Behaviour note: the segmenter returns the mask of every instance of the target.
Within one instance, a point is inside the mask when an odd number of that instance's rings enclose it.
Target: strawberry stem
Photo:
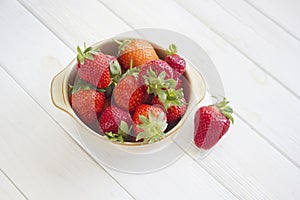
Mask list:
[[[112,40],[119,45],[123,44],[122,43],[122,42],[114,38]]]
[[[214,106],[216,106],[221,113],[232,122],[233,125],[234,123],[234,118],[232,116],[233,110],[229,105],[228,107],[229,101],[224,97],[222,101],[216,103]]]
[[[69,87],[71,94],[74,94],[81,90],[88,90],[93,89],[99,92],[105,92],[105,89],[99,88],[98,88],[87,82],[81,79],[78,79],[74,84],[74,85],[69,84]]]
[[[152,143],[160,140],[165,136],[164,131],[167,127],[168,123],[163,120],[164,116],[164,112],[160,113],[158,117],[154,117],[150,110],[148,113],[148,119],[147,117],[143,115],[139,115],[139,118],[142,123],[138,125],[137,126],[143,130],[142,132],[137,135],[136,140],[137,141],[141,139],[143,139],[143,142],[146,143]]]
[[[118,55],[119,57],[121,53],[128,44],[132,42],[132,40],[128,39],[122,41],[122,42],[118,40],[113,38],[112,40],[119,45],[118,50]]]
[[[172,55],[177,53],[177,48],[175,44],[170,44],[168,48],[166,50],[166,54],[168,55]]]
[[[131,129],[132,131],[132,126],[128,126],[128,124],[124,121],[122,120],[120,123],[119,128],[118,126],[118,131],[117,133],[109,132],[105,133],[106,138],[110,140],[111,141],[115,141],[123,143],[127,136],[130,135]]]
[[[100,49],[98,48],[96,49],[90,46],[91,47],[86,47],[86,43],[84,43],[84,51],[81,50],[79,46],[77,46],[77,59],[80,63],[82,66],[84,63],[85,59],[94,60],[93,55],[97,55],[99,53]]]

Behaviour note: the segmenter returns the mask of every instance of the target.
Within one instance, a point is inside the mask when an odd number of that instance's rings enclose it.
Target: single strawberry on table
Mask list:
[[[78,45],[77,49],[77,53],[78,51],[77,58],[78,63],[77,66],[77,72],[80,78],[86,81],[99,88],[106,88],[110,83],[109,61],[105,54],[102,53],[91,47],[86,48],[86,46],[84,43],[84,51],[82,51]]]
[[[119,43],[118,59],[120,63],[125,69],[129,69],[131,65],[130,64],[132,61],[132,67],[136,67],[144,64],[152,60],[156,60],[159,59],[153,47],[148,41],[140,39],[129,39],[122,41],[114,40],[118,45]]]
[[[167,118],[166,114],[162,108],[160,107],[155,106],[146,104],[142,104],[137,107],[137,108],[133,116],[133,126],[136,138],[136,142],[142,139],[144,143],[150,143],[161,140],[165,135],[164,131],[166,130],[168,124],[167,123]]]
[[[166,49],[167,56],[165,57],[165,61],[174,69],[176,73],[174,73],[174,78],[176,79],[178,78],[185,72],[186,68],[186,62],[182,57],[177,54],[177,48],[175,44],[171,44],[167,50]]]
[[[105,102],[105,96],[103,92],[98,91],[88,84],[79,79],[75,84],[74,86],[71,86],[72,92],[70,96],[70,102],[73,109],[80,119],[88,125],[90,125],[97,120],[97,118],[100,113],[103,109]]]
[[[195,114],[194,123],[194,142],[197,147],[207,150],[214,146],[228,130],[230,126],[230,123],[234,123],[232,115],[233,111],[231,107],[228,106],[229,101],[224,98],[223,101],[217,103],[213,105],[205,106],[199,108]]]

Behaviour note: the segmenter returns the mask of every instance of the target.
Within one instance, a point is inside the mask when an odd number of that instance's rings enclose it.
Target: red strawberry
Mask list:
[[[125,40],[122,42],[115,40],[115,42],[119,44],[119,46],[118,59],[120,63],[125,69],[129,69],[131,65],[129,64],[132,63],[132,67],[136,67],[144,64],[148,62],[149,61],[158,59],[158,57],[154,49],[150,43],[144,40],[138,39],[134,39],[130,40]]]
[[[139,85],[138,82],[135,77],[131,75],[127,75],[127,76],[120,80],[114,89],[113,93],[113,97],[115,102],[118,106],[126,111],[133,112],[138,105],[139,105],[146,100],[147,96],[147,89],[145,85]]]
[[[183,98],[181,99],[182,105],[172,105],[168,108],[166,112],[167,116],[167,122],[170,124],[177,122],[178,122],[185,113],[187,108],[187,104],[185,98]],[[152,103],[154,105],[156,104],[163,105],[156,95],[152,100],[151,104]]]
[[[231,115],[233,111],[232,108],[227,105],[229,102],[224,97],[224,100],[216,104],[199,108],[195,114],[194,123],[194,139],[195,145],[199,148],[205,149],[209,149],[215,145],[228,130],[230,126],[230,120],[233,124],[233,119]]]
[[[137,108],[133,116],[134,131],[136,135],[136,141],[143,139],[143,142],[147,143],[151,143],[160,140],[164,137],[164,132],[166,129],[168,124],[166,123],[167,119],[166,114],[162,108],[160,107],[144,104],[140,104]]]
[[[122,121],[126,122],[128,126],[131,125],[131,117],[129,113],[115,106],[109,106],[103,111],[99,119],[99,121],[100,129],[101,129],[103,133],[111,132],[113,133],[117,133],[118,131],[118,127],[120,126],[121,122]]]
[[[86,81],[99,88],[103,88],[107,87],[110,83],[110,78],[109,63],[107,57],[102,53],[97,51],[91,47],[86,48],[85,44],[84,46],[85,50],[82,52],[79,46],[77,48],[78,53],[77,58],[78,62],[77,67],[77,71],[80,78]]]
[[[169,89],[175,89],[176,83],[176,81],[172,78],[173,76],[173,71],[172,69],[165,61],[161,60],[155,60],[149,62],[143,66],[139,67],[138,79],[140,84],[144,84],[147,86],[147,90],[148,94],[154,94],[154,96],[158,96],[158,98],[162,101],[160,102],[165,102],[167,96],[166,93]]]
[[[90,88],[91,89],[80,89],[80,90],[76,92],[71,94],[70,98],[70,102],[72,107],[80,119],[84,122],[89,125],[93,123],[95,121],[102,110],[104,106],[105,98],[105,96],[103,92],[99,92],[94,89]]]
[[[167,56],[165,57],[165,61],[178,73],[174,73],[174,78],[177,78],[185,72],[186,68],[186,63],[184,59],[182,57],[177,54],[177,49],[175,45],[176,44],[171,44],[167,50],[166,49]]]
[[[177,90],[181,88],[183,88],[183,81],[181,76],[180,78],[179,78],[176,80],[176,84],[175,89]]]
[[[145,82],[145,76],[149,76],[148,74],[148,70],[150,70],[150,68],[154,71],[157,76],[158,76],[163,72],[167,73],[166,74],[164,78],[165,79],[169,79],[173,78],[173,71],[169,64],[162,60],[152,60],[141,66],[140,69],[138,77],[138,81],[140,84],[144,84]]]
[[[105,54],[106,58],[107,58],[109,63],[116,61],[117,61],[117,58],[116,57],[111,55]]]

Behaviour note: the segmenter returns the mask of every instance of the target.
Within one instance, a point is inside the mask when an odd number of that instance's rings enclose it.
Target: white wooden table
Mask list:
[[[0,199],[28,199],[32,200],[51,199],[213,199],[300,199],[300,86],[299,82],[300,52],[300,2],[296,0],[180,0],[152,1],[68,0],[63,1],[29,0],[0,0],[0,7],[0,169]],[[206,51],[216,65],[221,76],[227,95],[235,109],[235,124],[207,158],[203,160],[197,159],[193,151],[189,150],[174,164],[157,172],[139,175],[121,173],[96,163],[70,136],[73,126],[69,116],[55,108],[51,102],[49,90],[51,79],[74,58],[76,45],[84,43],[91,44],[131,29],[144,27],[162,28],[178,31],[194,40]]]

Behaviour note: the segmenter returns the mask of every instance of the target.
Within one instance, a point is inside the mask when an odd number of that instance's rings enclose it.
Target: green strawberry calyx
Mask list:
[[[116,59],[115,61],[111,61],[110,63],[109,70],[110,68],[110,73],[111,81],[115,86],[117,83],[120,79],[122,75],[121,67],[118,61]]]
[[[168,55],[172,55],[177,53],[177,48],[175,44],[170,44],[168,48],[166,50],[166,54]]]
[[[160,101],[166,110],[170,107],[173,106],[183,106],[185,104],[183,100],[184,97],[183,88],[176,90],[172,88],[168,88],[164,93],[165,94],[158,95],[158,97]]]
[[[124,73],[120,79],[120,80],[124,78],[129,75],[134,76],[136,78],[137,78],[139,73],[140,69],[139,67],[133,67],[133,62],[131,58],[130,63],[130,68]]]
[[[105,133],[105,137],[109,140],[115,142],[119,142],[123,143],[125,138],[126,138],[126,136],[130,135],[132,128],[132,126],[128,126],[128,124],[124,121],[123,120],[120,122],[120,126],[118,127],[118,131],[117,133],[109,132]]]
[[[184,104],[183,100],[182,100],[184,96],[183,89],[181,88],[177,90],[175,89],[176,85],[176,81],[175,80],[171,78],[169,79],[165,79],[166,73],[167,72],[163,71],[158,75],[150,68],[148,71],[148,75],[144,75],[143,77],[145,81],[145,85],[147,85],[147,90],[148,94],[153,94],[158,97],[159,101],[161,102],[165,109],[166,110],[170,107],[174,105],[177,106],[181,106]]]
[[[169,79],[165,79],[166,75],[166,73],[167,72],[163,71],[158,75],[153,71],[151,67],[150,68],[147,73],[148,73],[148,75],[144,75],[143,77],[145,81],[145,83],[148,87],[147,91],[149,95],[150,94],[153,94],[159,96],[159,94],[160,94],[164,93],[166,89],[171,88],[175,88],[176,84],[176,82],[175,80],[171,78]]]
[[[112,40],[119,45],[118,50],[118,54],[116,55],[120,56],[120,55],[127,45],[133,41],[130,39],[128,39],[121,41],[118,40],[113,38]]]
[[[93,55],[97,55],[101,49],[97,48],[96,49],[90,46],[91,47],[86,47],[86,43],[84,43],[84,50],[83,52],[79,46],[77,46],[77,59],[80,63],[81,65],[84,64],[85,59],[93,60],[94,59]]]
[[[142,129],[143,131],[138,134],[136,138],[136,141],[140,141],[138,140],[143,139],[143,143],[152,143],[158,141],[159,141],[165,137],[164,131],[167,127],[168,123],[164,120],[165,114],[164,112],[161,112],[158,117],[155,117],[149,110],[148,115],[148,119],[147,117],[143,115],[139,115],[139,118],[142,123],[137,125],[137,127]]]
[[[87,82],[81,79],[78,79],[74,84],[74,85],[69,84],[69,92],[70,94],[74,94],[80,91],[81,90],[88,90],[93,89],[99,92],[104,92],[107,90],[99,88],[98,88]]]
[[[233,125],[234,123],[234,118],[232,116],[233,110],[229,105],[228,107],[229,102],[224,96],[223,100],[216,103],[210,106],[213,106],[217,108],[224,116],[230,120]]]

